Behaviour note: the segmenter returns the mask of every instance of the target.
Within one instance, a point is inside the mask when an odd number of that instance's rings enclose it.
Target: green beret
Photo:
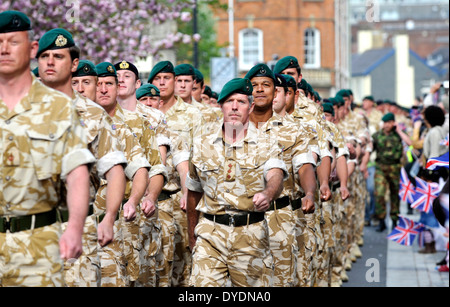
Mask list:
[[[195,68],[194,69],[195,77],[195,81],[198,83],[204,82],[204,77],[200,70],[199,70]]]
[[[38,67],[37,67],[33,69],[32,72],[35,76],[36,77],[38,78],[39,76],[39,72]]]
[[[133,63],[123,60],[123,61],[116,63],[114,66],[116,70],[116,71],[123,70],[127,70],[132,71],[135,75],[137,81],[139,78],[139,73],[137,68]]]
[[[0,33],[18,32],[31,30],[31,22],[29,18],[23,13],[18,11],[14,11],[10,10],[11,11],[5,11],[0,14]]]
[[[117,73],[115,68],[113,64],[109,62],[102,62],[96,66],[96,71],[98,75],[98,77],[106,77],[110,76],[117,77]]]
[[[189,64],[181,64],[179,65],[178,65],[174,68],[175,76],[185,75],[189,76],[193,76],[195,79],[195,71],[193,66]]]
[[[57,29],[53,29],[47,32],[43,35],[39,41],[39,47],[36,58],[39,58],[40,54],[41,54],[45,51],[50,50],[54,50],[68,48],[75,46],[75,43],[71,34],[71,33],[64,29],[58,28]]]
[[[334,108],[332,103],[328,102],[329,103],[323,103],[322,105],[324,114],[325,113],[329,113],[333,115],[334,117],[335,115]]]
[[[344,89],[342,89],[338,91],[336,95],[338,95],[342,97],[350,97],[350,92],[349,94],[348,90]]]
[[[161,61],[154,66],[150,73],[149,80],[148,78],[148,83],[152,83],[153,80],[157,74],[162,73],[173,73],[175,76],[174,68],[173,64],[169,61]]]
[[[308,92],[312,95],[314,95],[314,90],[312,86],[308,83],[307,84],[307,88]]]
[[[273,72],[276,74],[281,74],[282,71],[288,68],[300,68],[297,58],[296,58],[292,56],[286,56],[278,61],[275,66]]]
[[[335,98],[337,102],[336,105],[339,107],[341,107],[345,105],[345,101],[344,99],[341,95],[337,95],[333,98]]]
[[[391,121],[395,121],[395,115],[392,113],[388,113],[382,117],[382,121],[385,122]]]
[[[308,91],[308,84],[306,80],[304,79],[302,79],[298,84],[298,88],[304,90],[304,91]]]
[[[143,97],[158,97],[160,96],[160,92],[158,88],[155,85],[151,84],[143,84],[136,92],[136,97],[138,100],[142,98]]]
[[[212,96],[212,92],[211,88],[207,85],[206,85],[204,90],[203,93],[205,95],[206,95],[211,98]]]
[[[338,104],[338,102],[336,98],[335,97],[331,97],[327,99],[324,99],[324,102],[328,102],[332,104],[333,106],[337,106]]]
[[[76,72],[75,71],[72,75],[72,77],[75,77],[94,76],[97,76],[97,72],[95,66],[91,61],[85,60],[80,60]]]
[[[235,78],[225,84],[222,90],[218,99],[218,103],[222,103],[231,95],[237,93],[247,95],[252,95],[253,91],[253,87],[250,80],[247,78]]]
[[[287,87],[291,87],[295,92],[297,89],[297,84],[295,80],[292,76],[283,74],[282,76],[283,76],[286,81],[287,85]]]
[[[369,100],[373,102],[375,102],[374,97],[370,95],[365,97],[364,96],[363,100]]]
[[[212,90],[212,94],[211,98],[213,98],[217,100],[219,98],[219,94],[217,92],[213,91]]]
[[[316,100],[320,102],[322,99],[318,92],[317,91],[313,91],[313,94]]]
[[[287,88],[288,86],[287,87],[287,82],[283,75],[279,74],[275,74],[275,85],[276,87],[280,87]]]
[[[268,77],[274,80],[275,83],[276,79],[274,74],[272,71],[266,64],[263,63],[255,65],[246,75],[245,78],[249,79],[250,80],[255,77]]]

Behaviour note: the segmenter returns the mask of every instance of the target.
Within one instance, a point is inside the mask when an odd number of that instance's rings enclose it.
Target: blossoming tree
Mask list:
[[[164,38],[156,40],[150,36],[148,29],[154,25],[160,24],[168,20],[173,20],[184,22],[190,21],[194,0],[117,0],[113,1],[107,0],[1,0],[0,5],[0,11],[9,10],[18,10],[28,15],[32,22],[37,40],[46,32],[54,28],[64,28],[71,32],[77,44],[81,48],[83,57],[97,63],[104,61],[116,61],[120,59],[126,59],[132,61],[137,58],[143,58],[156,55],[159,50],[170,48],[176,43],[190,44],[193,39],[199,39],[198,34],[189,35],[178,32],[169,34]]]

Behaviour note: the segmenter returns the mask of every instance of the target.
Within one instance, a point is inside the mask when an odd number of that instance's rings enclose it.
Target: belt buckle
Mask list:
[[[10,217],[4,217],[4,228],[5,234],[7,231],[11,231],[11,226]]]
[[[231,215],[230,218],[229,225],[230,227],[234,227],[235,225],[235,220],[233,215]]]

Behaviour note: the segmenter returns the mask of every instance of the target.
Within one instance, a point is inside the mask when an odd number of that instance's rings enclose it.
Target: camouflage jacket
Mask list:
[[[403,154],[403,146],[401,138],[395,130],[390,133],[386,134],[381,130],[372,135],[373,143],[373,150],[376,151],[377,156],[376,159],[376,163],[379,164],[388,165],[399,164]]]
[[[26,96],[11,111],[0,98],[0,152],[1,156],[0,173],[0,216],[18,216],[36,214],[46,212],[60,205],[65,201],[62,197],[60,188],[69,173],[79,166],[94,163],[96,159],[87,148],[86,133],[79,120],[78,116],[70,98],[63,94],[44,85],[33,76],[32,84]]]

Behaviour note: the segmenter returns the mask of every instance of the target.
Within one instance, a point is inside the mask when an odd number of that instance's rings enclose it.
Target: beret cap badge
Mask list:
[[[86,64],[83,68],[83,69],[85,73],[89,73],[90,71],[90,67],[87,65]]]
[[[120,65],[120,68],[123,69],[128,69],[130,66],[128,62],[124,61],[122,61]]]
[[[59,35],[56,39],[55,41],[55,45],[58,47],[65,47],[63,46],[67,45],[67,41],[68,42],[66,38],[62,35]]]
[[[156,91],[153,87],[151,90],[151,94],[154,95],[156,95]]]
[[[107,71],[111,73],[114,73],[114,69],[110,64],[107,68]]]

